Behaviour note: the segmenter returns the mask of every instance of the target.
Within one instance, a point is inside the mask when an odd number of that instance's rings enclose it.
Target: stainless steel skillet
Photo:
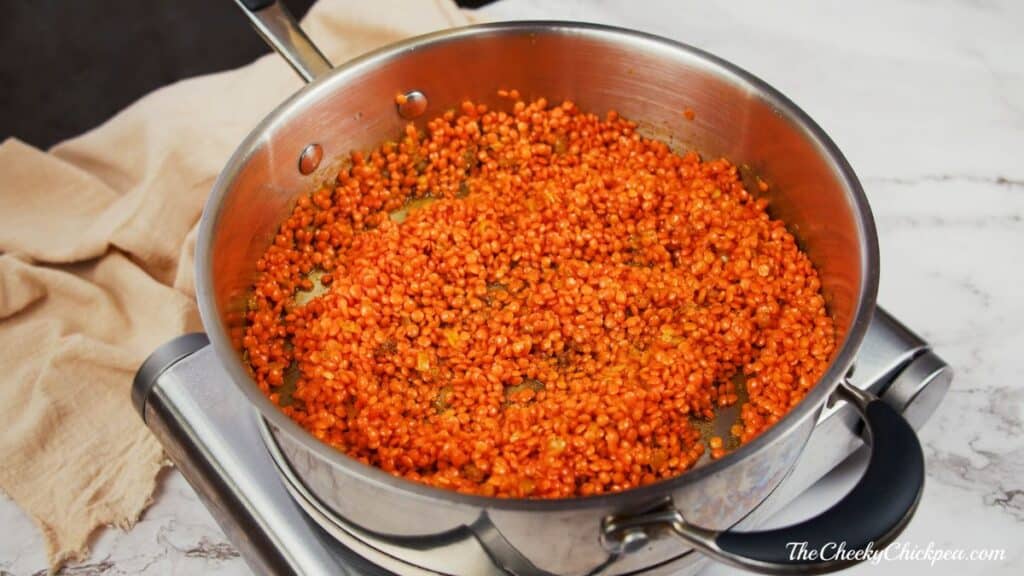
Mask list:
[[[197,247],[197,293],[205,327],[221,364],[262,416],[291,473],[333,514],[378,536],[415,546],[470,529],[499,562],[513,573],[623,573],[659,563],[692,547],[730,564],[770,573],[816,573],[842,568],[852,560],[790,560],[788,543],[807,541],[812,548],[832,541],[852,549],[877,548],[896,536],[913,514],[923,485],[924,463],[914,430],[886,404],[844,382],[874,311],[878,277],[878,246],[871,214],[855,174],[827,135],[793,103],[759,79],[722,60],[694,48],[638,32],[573,22],[501,23],[450,30],[403,41],[333,68],[277,2],[264,0],[237,0],[264,36],[309,84],[269,115],[239,147],[217,181],[203,215]],[[254,276],[256,260],[297,198],[332,172],[328,159],[373,146],[399,132],[408,120],[420,122],[468,98],[498,107],[496,90],[515,86],[527,97],[570,98],[586,110],[615,109],[640,123],[649,134],[713,155],[724,155],[772,182],[772,213],[786,221],[818,268],[842,340],[828,371],[799,405],[762,436],[722,458],[673,479],[617,494],[561,500],[513,500],[467,496],[418,485],[360,464],[318,442],[269,403],[247,373],[232,335],[240,331],[246,294]],[[856,406],[873,449],[871,462],[859,485],[840,503],[809,521],[780,530],[740,533],[727,530],[771,493],[798,459],[820,410],[831,397]],[[395,109],[394,93],[409,93],[415,106]],[[699,111],[695,122],[686,122],[679,112],[685,105]]]

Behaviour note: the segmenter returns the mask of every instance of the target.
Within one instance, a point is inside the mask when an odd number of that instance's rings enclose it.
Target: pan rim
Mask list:
[[[196,245],[195,264],[196,294],[202,321],[217,357],[226,372],[275,431],[280,431],[324,460],[361,481],[432,501],[442,500],[450,504],[506,510],[569,510],[622,507],[641,504],[731,467],[776,442],[818,412],[854,360],[875,310],[879,276],[879,252],[875,223],[862,186],[844,155],[823,129],[786,96],[761,79],[731,63],[693,46],[647,33],[613,26],[571,21],[516,21],[473,25],[421,35],[366,53],[340,66],[299,90],[263,119],[239,145],[216,180],[202,213]],[[413,482],[360,462],[316,439],[277,408],[258,388],[228,339],[214,294],[212,245],[223,202],[235,177],[264,142],[264,134],[277,123],[316,98],[322,92],[345,86],[344,78],[425,46],[468,39],[478,35],[527,34],[582,35],[680,52],[767,100],[813,142],[842,181],[859,232],[861,280],[850,326],[825,373],[801,401],[755,439],[724,456],[674,477],[620,492],[599,495],[549,499],[504,498],[465,494]]]

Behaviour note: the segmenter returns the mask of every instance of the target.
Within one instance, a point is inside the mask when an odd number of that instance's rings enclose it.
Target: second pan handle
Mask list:
[[[840,501],[818,516],[788,527],[753,532],[713,531],[687,523],[680,512],[670,505],[642,515],[606,519],[602,536],[612,549],[624,549],[631,531],[663,527],[715,559],[744,569],[767,574],[819,574],[835,571],[865,560],[874,552],[882,549],[898,536],[914,514],[921,495],[925,479],[924,460],[920,444],[913,428],[896,410],[874,395],[843,381],[837,389],[837,395],[852,405],[864,423],[863,435],[872,452],[867,468],[857,485]]]
[[[249,19],[254,27],[267,43],[290,64],[293,69],[308,83],[314,80],[332,69],[332,65],[302,30],[287,8],[278,0],[234,0]]]

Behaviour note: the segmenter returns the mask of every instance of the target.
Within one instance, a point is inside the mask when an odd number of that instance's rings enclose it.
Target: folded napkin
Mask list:
[[[257,122],[303,84],[281,59],[271,54],[244,68],[184,81],[147,95],[97,129],[42,152],[11,138],[0,145],[0,375],[0,487],[34,519],[45,537],[51,568],[86,558],[89,535],[101,525],[132,526],[151,499],[158,470],[168,464],[159,446],[134,412],[128,396],[134,371],[153,348],[177,334],[201,329],[194,299],[192,260],[197,222],[207,193],[230,154]],[[467,17],[447,0],[319,0],[302,23],[311,37],[335,64],[407,36],[469,23]]]

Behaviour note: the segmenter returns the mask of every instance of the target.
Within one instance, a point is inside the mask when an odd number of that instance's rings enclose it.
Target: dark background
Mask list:
[[[146,93],[183,78],[241,66],[270,51],[232,0],[0,0],[0,141],[12,136],[44,149],[57,142],[96,126]],[[283,0],[298,19],[306,12],[314,0]],[[491,0],[461,0],[457,3],[468,8],[486,4]]]

